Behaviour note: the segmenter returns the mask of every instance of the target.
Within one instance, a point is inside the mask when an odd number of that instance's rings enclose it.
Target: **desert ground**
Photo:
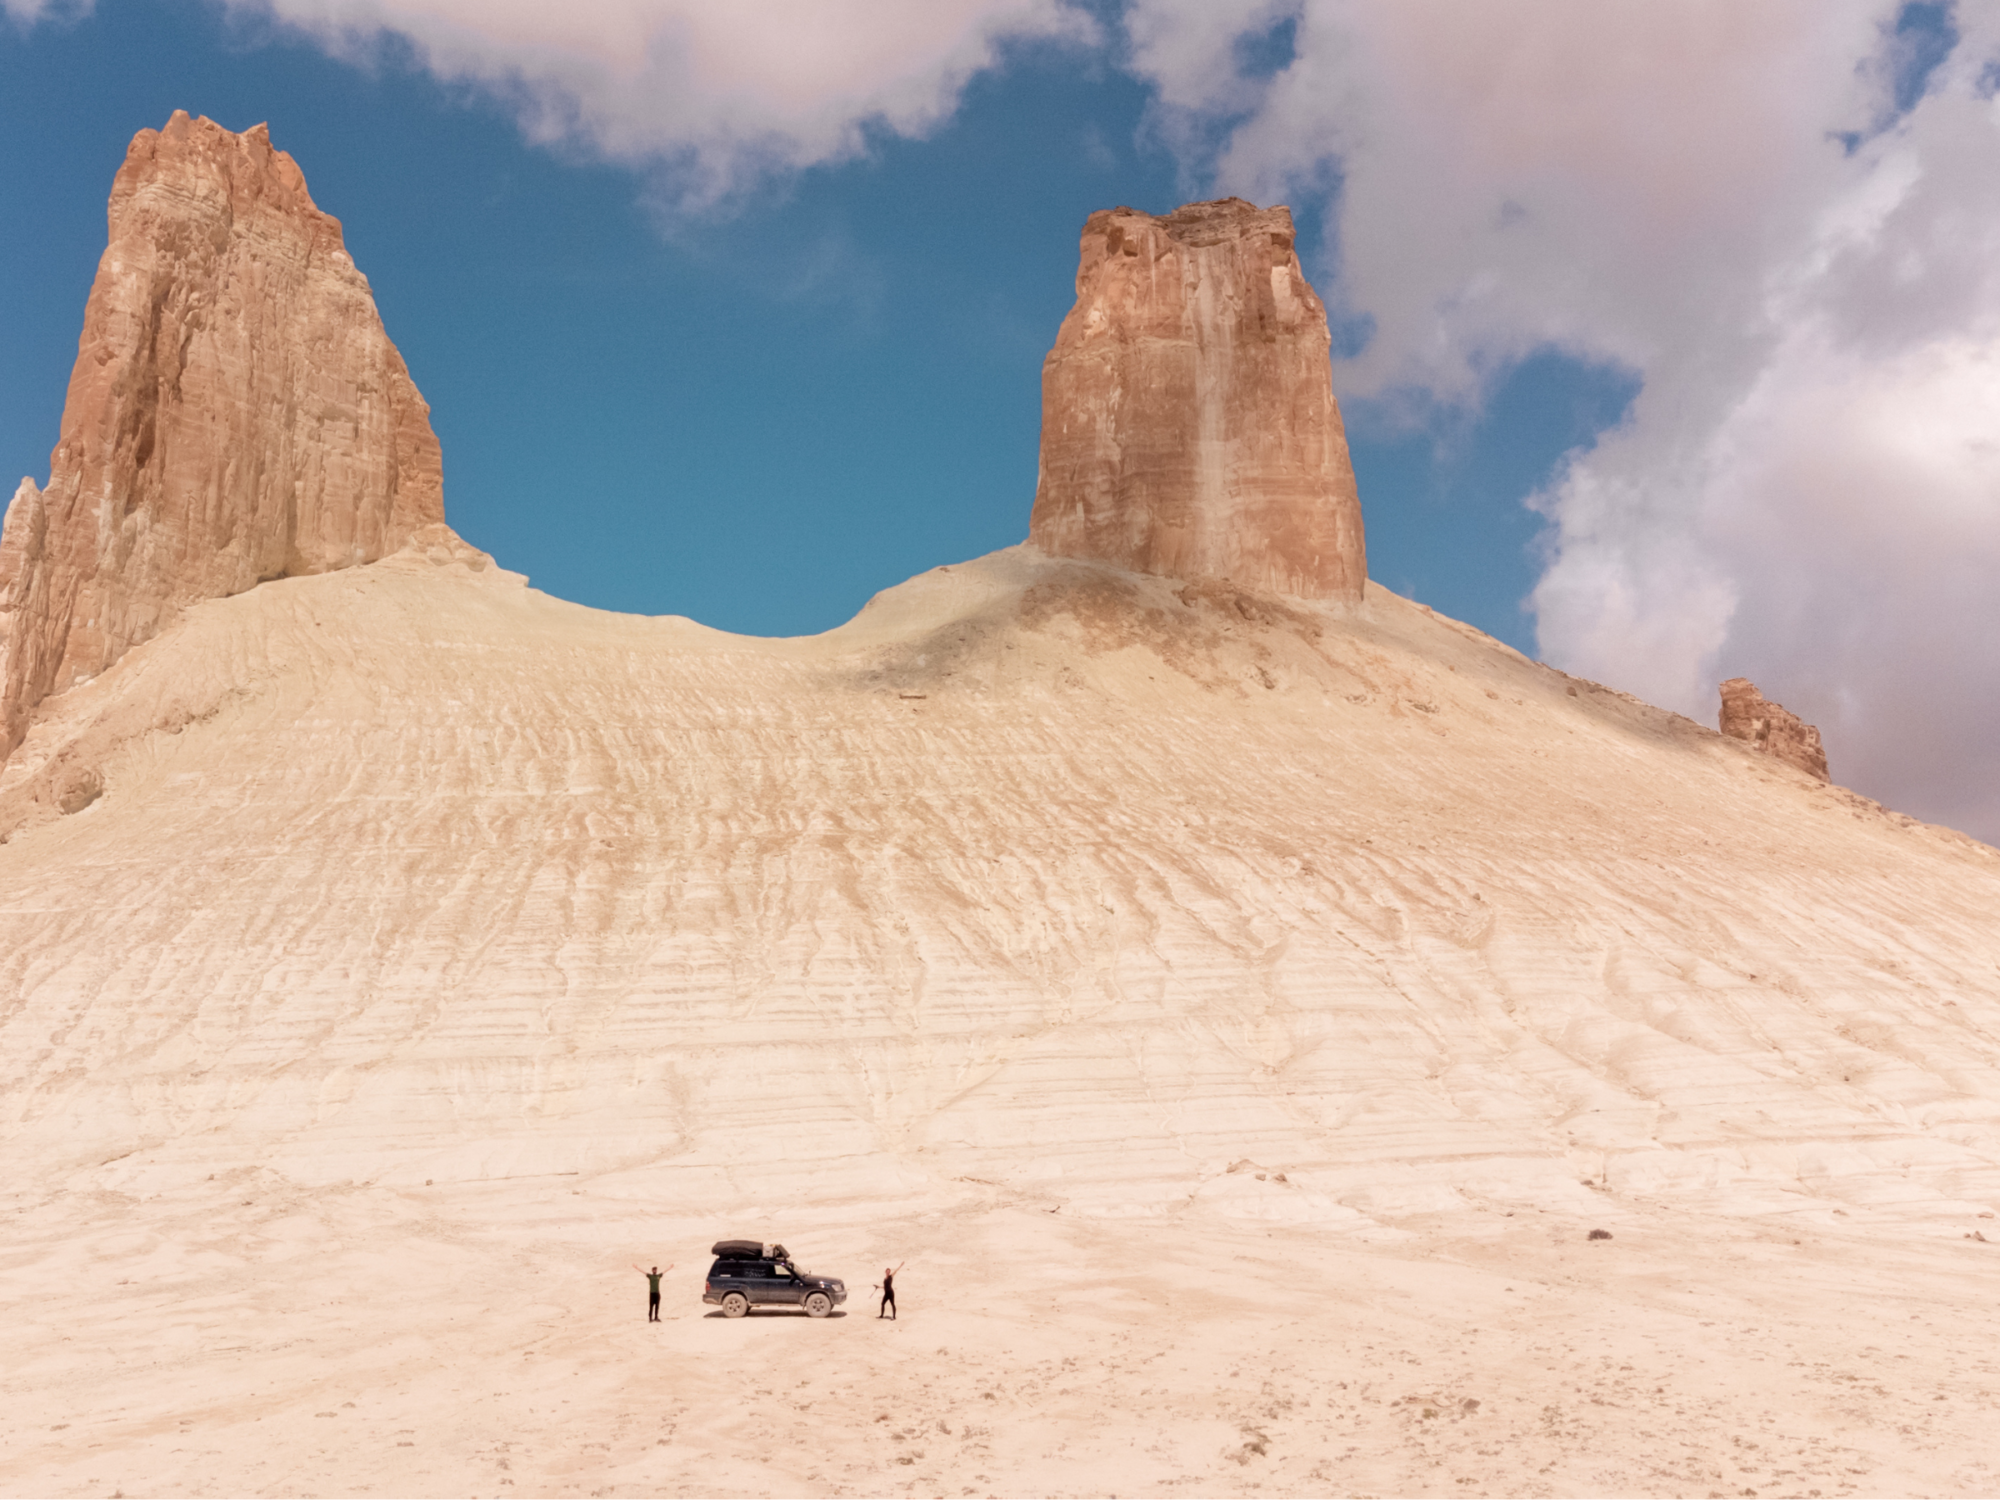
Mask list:
[[[15,1494],[742,1495],[972,1494],[1805,1495],[1991,1494],[2000,1483],[1992,1437],[2000,1396],[1991,1307],[1998,1246],[1818,1213],[1717,1217],[1601,1194],[1593,1215],[1490,1204],[1341,1230],[1232,1223],[1197,1214],[1117,1221],[1077,1217],[973,1183],[914,1207],[824,1203],[768,1222],[809,1268],[845,1275],[855,1295],[832,1320],[768,1312],[731,1322],[698,1300],[713,1223],[653,1211],[645,1179],[558,1178],[423,1189],[303,1185],[249,1166],[197,1191],[13,1204],[6,1262],[13,1303],[0,1434],[6,1490]],[[867,1286],[888,1258],[906,1259],[897,1321],[878,1321]],[[630,1265],[677,1258],[658,1325],[644,1321],[644,1283]]]
[[[1293,605],[1011,551],[913,579],[828,636],[773,642],[564,605],[437,535],[384,562],[211,600],[48,709],[0,778],[0,1125],[8,1337],[0,1349],[0,1491],[10,1494],[1993,1494],[2000,1390],[2000,853],[1772,763],[1696,724],[1549,670],[1376,587],[1360,607]],[[841,1317],[723,1319],[698,1299],[711,1241],[775,1239],[852,1291]],[[905,1259],[897,1321],[876,1319],[868,1285]],[[676,1264],[655,1326],[632,1264]]]

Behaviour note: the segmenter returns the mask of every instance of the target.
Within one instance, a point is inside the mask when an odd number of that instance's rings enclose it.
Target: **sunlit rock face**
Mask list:
[[[1751,680],[1738,677],[1721,684],[1720,732],[1726,737],[1744,741],[1759,750],[1824,782],[1831,779],[1819,731],[1780,705],[1766,700]]]
[[[339,222],[314,206],[300,171],[259,126],[240,135],[177,111],[162,131],[140,131],[115,179],[109,206],[109,244],[98,267],[46,489],[24,483],[7,512],[0,560],[0,754],[17,746],[38,703],[98,674],[196,600],[237,594],[264,580],[367,563],[397,550],[419,527],[443,522],[440,450],[424,402],[383,329],[366,280],[344,250]]]
[[[1181,579],[1217,579],[1264,593],[1358,601],[1367,575],[1362,520],[1341,416],[1332,392],[1326,311],[1299,268],[1290,210],[1231,199],[1185,206],[1162,218],[1123,208],[1092,214],[1082,234],[1076,301],[1044,366],[1041,468],[1029,539],[1043,551]]]

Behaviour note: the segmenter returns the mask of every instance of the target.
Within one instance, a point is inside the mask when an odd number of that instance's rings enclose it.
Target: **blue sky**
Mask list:
[[[1077,232],[1090,211],[1122,203],[1157,212],[1224,192],[1294,206],[1305,267],[1335,316],[1334,384],[1347,416],[1376,580],[1562,667],[1714,723],[1716,683],[1743,674],[1824,730],[1836,779],[1914,814],[2000,838],[2000,295],[2000,8],[1933,0],[1680,0],[1668,7],[1557,0],[572,0],[0,0],[0,473],[45,477],[113,173],[132,134],[183,107],[240,129],[264,120],[345,230],[444,441],[447,515],[465,536],[563,598],[771,635],[829,629],[886,585],[1022,538],[1035,486],[1040,363],[1071,300]]]
[[[616,610],[680,614],[749,634],[809,633],[839,624],[876,591],[926,568],[1013,544],[1024,536],[1036,478],[1040,364],[1072,299],[1077,231],[1089,211],[1124,203],[1163,213],[1199,190],[1148,120],[1151,90],[1078,48],[1030,41],[969,86],[951,121],[919,141],[880,132],[864,156],[763,183],[746,203],[684,221],[663,216],[644,170],[526,143],[502,105],[472,89],[439,83],[396,48],[366,68],[335,60],[309,41],[173,0],[102,0],[87,18],[0,31],[0,213],[16,229],[0,245],[0,473],[45,478],[90,277],[104,241],[103,200],[130,135],[182,107],[238,129],[267,120],[371,279],[387,326],[431,404],[446,456],[448,517],[461,533],[558,596]],[[1522,601],[1534,583],[1537,519],[1520,505],[1563,453],[1621,415],[1631,378],[1543,351],[1500,382],[1483,412],[1452,411],[1418,427],[1351,400],[1347,411],[1376,579],[1534,652]],[[1301,215],[1308,268],[1324,256],[1315,215]]]

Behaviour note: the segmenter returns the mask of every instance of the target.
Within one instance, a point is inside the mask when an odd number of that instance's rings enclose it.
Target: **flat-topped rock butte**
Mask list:
[[[2000,1155],[2000,854],[1894,813],[1690,721],[1545,667],[1373,584],[1257,586],[1190,556],[1060,557],[1034,542],[912,578],[824,636],[770,641],[548,598],[401,502],[439,471],[394,457],[412,424],[305,423],[241,432],[330,477],[329,444],[376,455],[322,492],[374,561],[270,540],[300,523],[222,461],[176,492],[215,524],[145,578],[155,628],[37,701],[0,776],[0,1081],[11,1324],[0,1368],[0,1487],[11,1493],[1136,1493],[1987,1493],[2000,1364],[1988,1348]],[[697,1299],[711,1241],[778,1239],[856,1291],[845,1320],[712,1320]],[[158,453],[102,467],[108,510],[16,499],[6,545],[118,598],[120,553],[74,549]],[[399,360],[371,353],[355,410],[422,412]],[[896,1324],[861,1317],[872,1276],[907,1257]],[[269,143],[194,121],[184,137],[253,166]],[[40,582],[9,595],[12,633],[60,613]],[[678,1264],[652,1327],[632,1262]],[[292,243],[260,210],[231,231]],[[320,225],[300,183],[280,215]]]
[[[1327,316],[1298,263],[1290,212],[1233,199],[1188,205],[1160,218],[1124,208],[1091,214],[1082,234],[1076,302],[1045,364],[1041,463],[1028,540],[1045,553],[1184,579],[1212,579],[1255,590],[1315,599],[1360,601],[1366,579],[1362,518],[1340,412],[1332,391]]]

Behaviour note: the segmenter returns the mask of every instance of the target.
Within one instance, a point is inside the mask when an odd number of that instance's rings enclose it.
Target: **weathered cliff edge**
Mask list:
[[[1818,729],[1781,706],[1766,699],[1749,679],[1738,677],[1721,683],[1719,729],[1723,736],[1743,742],[1781,762],[1797,768],[1823,782],[1830,781],[1829,767]]]
[[[1042,551],[1184,580],[1217,579],[1258,591],[1320,599],[1359,601],[1367,577],[1363,524],[1341,416],[1332,392],[1326,310],[1299,269],[1290,210],[1231,199],[1185,206],[1161,218],[1124,208],[1092,214],[1083,229],[1076,300],[1044,365],[1041,467],[1029,538]]]
[[[395,551],[423,527],[443,524],[441,457],[424,402],[383,328],[366,280],[344,250],[339,222],[314,206],[300,170],[260,125],[240,135],[177,111],[162,131],[140,131],[116,177],[109,204],[109,241],[93,285],[46,490],[24,479],[0,529],[0,757],[13,751],[43,699],[95,676],[198,600],[233,595],[266,580],[363,564]]]

